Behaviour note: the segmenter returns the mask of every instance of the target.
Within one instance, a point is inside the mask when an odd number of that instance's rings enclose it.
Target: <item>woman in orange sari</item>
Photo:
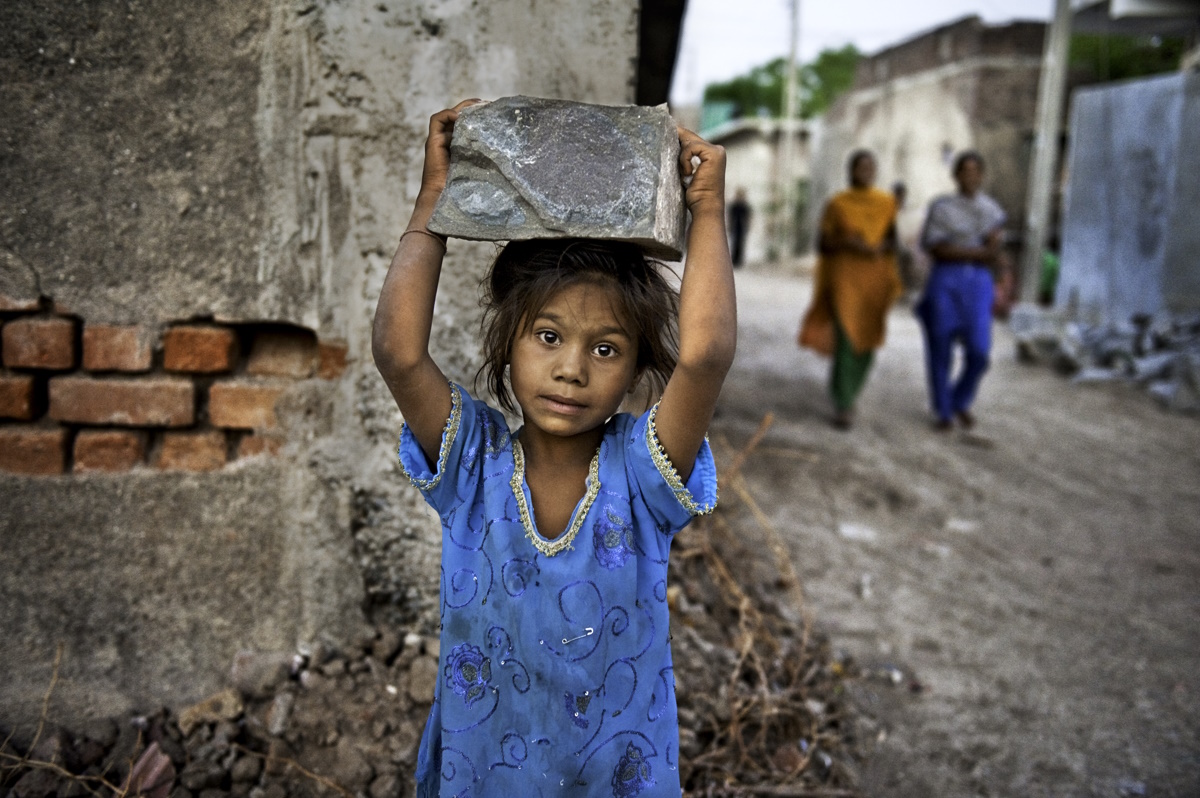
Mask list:
[[[832,359],[829,388],[835,408],[834,425],[845,430],[851,426],[855,401],[866,381],[876,349],[884,343],[886,314],[903,289],[895,265],[895,227],[896,205],[894,195],[873,187],[877,169],[874,156],[866,149],[853,152],[849,161],[850,188],[835,195],[825,207],[818,238],[819,257],[812,302],[804,317],[797,342]]]

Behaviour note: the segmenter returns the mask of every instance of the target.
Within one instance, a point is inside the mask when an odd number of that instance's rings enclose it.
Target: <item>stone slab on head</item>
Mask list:
[[[463,108],[454,127],[448,181],[427,227],[434,232],[465,239],[500,241],[575,237],[626,241],[640,245],[650,255],[668,260],[681,259],[687,215],[678,165],[679,147],[677,126],[664,107],[608,106],[517,96]]]

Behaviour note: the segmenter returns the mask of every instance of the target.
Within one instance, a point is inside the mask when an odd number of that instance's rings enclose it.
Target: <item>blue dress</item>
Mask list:
[[[589,473],[586,490],[565,533],[551,541],[536,530],[518,433],[511,434],[503,415],[452,384],[452,407],[433,472],[407,426],[402,431],[398,457],[406,474],[442,520],[440,674],[417,762],[417,796],[679,796],[678,726],[670,645],[666,579],[670,541],[695,515],[711,512],[716,502],[716,473],[711,451],[705,441],[685,486],[656,440],[653,409],[637,418],[621,413],[609,420]]]

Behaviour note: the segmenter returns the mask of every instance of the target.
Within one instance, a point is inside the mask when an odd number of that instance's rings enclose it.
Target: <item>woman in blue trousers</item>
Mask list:
[[[937,197],[930,205],[920,242],[935,262],[916,310],[924,331],[928,383],[936,430],[951,430],[956,419],[967,429],[975,424],[971,408],[981,380],[989,365],[993,295],[993,271],[1003,264],[1003,225],[1007,217],[996,201],[981,191],[984,169],[983,158],[973,150],[961,153],[954,161],[953,175],[958,187],[957,193]],[[950,375],[955,343],[960,343],[964,349],[963,365],[957,376]]]

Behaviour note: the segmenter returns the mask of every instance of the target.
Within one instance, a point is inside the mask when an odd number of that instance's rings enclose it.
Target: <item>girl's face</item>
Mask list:
[[[521,410],[526,425],[558,437],[569,437],[598,429],[617,411],[625,395],[632,389],[637,377],[637,338],[628,331],[630,325],[615,312],[614,287],[594,282],[585,282],[569,286],[550,298],[514,341],[511,354],[510,379],[514,397]]]

